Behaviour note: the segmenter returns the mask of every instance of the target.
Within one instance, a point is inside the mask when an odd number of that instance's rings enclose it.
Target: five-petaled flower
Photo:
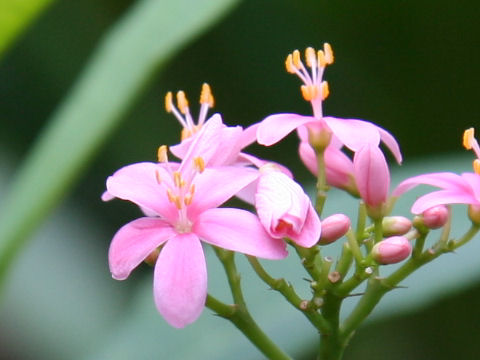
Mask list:
[[[137,163],[122,168],[107,179],[107,191],[110,196],[134,202],[149,216],[139,218],[123,226],[114,236],[109,251],[109,263],[113,278],[121,280],[126,279],[132,270],[161,246],[154,270],[154,297],[157,309],[173,327],[183,327],[195,321],[202,312],[207,294],[207,277],[205,260],[200,240],[222,248],[268,259],[281,259],[287,255],[284,242],[269,235],[255,215],[245,210],[218,207],[258,177],[258,172],[247,167],[232,166],[204,167],[215,153],[215,140],[221,127],[221,121],[213,119],[200,130],[180,163],[169,162],[166,155],[166,147],[159,147],[159,163]]]

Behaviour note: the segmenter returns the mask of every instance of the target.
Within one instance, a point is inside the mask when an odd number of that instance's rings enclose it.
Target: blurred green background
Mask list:
[[[173,359],[173,355],[163,350],[162,339],[174,337],[183,346],[196,337],[203,325],[182,332],[163,327],[164,334],[152,334],[149,326],[135,325],[136,302],[152,306],[150,269],[143,267],[124,283],[111,281],[106,262],[106,253],[113,233],[123,224],[140,215],[135,207],[118,201],[105,204],[100,201],[106,177],[120,167],[133,162],[154,160],[157,145],[176,143],[180,126],[163,108],[163,97],[167,91],[185,90],[195,114],[201,83],[209,82],[216,100],[215,110],[223,114],[225,123],[247,126],[274,112],[310,113],[309,106],[301,99],[298,80],[284,71],[284,59],[290,51],[311,46],[318,48],[326,41],[332,44],[337,61],[325,71],[331,93],[323,108],[328,115],[369,120],[391,131],[401,144],[407,169],[418,157],[417,167],[435,164],[432,155],[441,163],[444,154],[461,151],[461,134],[466,127],[478,127],[480,83],[480,5],[475,1],[392,1],[354,0],[332,1],[242,0],[223,15],[212,19],[188,41],[180,43],[168,62],[160,64],[148,76],[121,116],[121,120],[97,152],[93,154],[61,206],[37,232],[14,265],[0,308],[0,359],[70,359],[74,353],[78,358],[105,359],[133,358],[119,351],[114,357],[115,341],[131,337],[128,331],[149,332],[153,340],[144,344],[146,348],[158,343],[158,359]],[[17,169],[59,105],[82,76],[85,66],[111,27],[132,10],[136,2],[125,0],[95,0],[74,1],[58,0],[52,2],[10,47],[0,61],[0,192],[5,195]],[[479,319],[480,283],[470,276],[462,292],[425,300],[429,305],[389,317],[378,318],[361,329],[348,350],[345,359],[477,359],[480,341],[476,325]],[[251,148],[259,156],[282,162],[293,170],[300,181],[308,183],[311,177],[298,161],[295,136],[291,136],[273,149]],[[182,358],[210,359],[215,341],[220,342],[224,328],[232,339],[238,334],[227,325],[214,332],[216,339]],[[188,27],[195,7],[187,5],[170,17],[181,26]],[[316,344],[306,339],[295,351],[298,358],[309,359]],[[171,35],[166,28],[164,33],[155,33],[148,39],[152,44]],[[66,139],[57,151],[68,155],[71,145]],[[150,348],[136,358],[150,359],[154,349]],[[42,183],[42,173],[37,173],[31,184]],[[465,171],[470,167],[469,158],[461,157]],[[450,260],[462,267],[462,258],[457,256]],[[458,158],[449,156],[444,170]],[[224,326],[217,320],[203,326]],[[158,1],[168,12],[168,1]],[[237,346],[241,349],[251,346],[244,342]],[[10,210],[4,206],[0,217]],[[410,297],[419,296],[413,289]],[[203,316],[212,317],[207,309]],[[258,352],[251,358],[261,358]]]

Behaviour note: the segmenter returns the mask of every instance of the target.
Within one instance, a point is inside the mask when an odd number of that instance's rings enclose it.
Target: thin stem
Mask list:
[[[317,175],[316,192],[317,190],[315,207],[319,216],[321,216],[323,209],[327,196],[328,187],[326,179],[326,170],[324,154],[325,154],[325,149],[316,149],[317,161]]]
[[[322,274],[320,270],[318,270],[322,268],[322,260],[319,247],[315,246],[311,248],[304,248],[295,244],[292,244],[294,247],[298,255],[305,270],[309,273],[313,280],[317,281],[321,278]]]

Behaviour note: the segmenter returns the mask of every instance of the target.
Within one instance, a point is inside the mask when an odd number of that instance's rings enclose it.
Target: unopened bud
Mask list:
[[[448,208],[444,205],[439,205],[428,209],[422,213],[423,220],[423,224],[427,227],[431,229],[437,229],[443,227],[447,222],[449,218],[449,212]]]
[[[374,245],[372,252],[372,256],[374,260],[380,264],[384,265],[397,263],[405,259],[410,256],[412,250],[412,246],[407,238],[403,236],[394,236],[386,239]]]
[[[471,221],[475,224],[480,224],[480,206],[478,205],[469,205],[468,210],[468,215]]]
[[[386,217],[382,219],[383,235],[386,237],[402,235],[406,234],[410,230],[412,226],[411,222],[408,218],[401,216],[389,216],[391,217]]]
[[[329,244],[335,241],[344,236],[350,227],[350,219],[346,215],[342,214],[335,214],[326,218],[321,222],[322,230],[321,236],[318,244],[323,245]]]

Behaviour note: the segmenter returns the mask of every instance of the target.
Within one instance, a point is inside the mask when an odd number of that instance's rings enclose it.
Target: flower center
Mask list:
[[[200,130],[206,119],[209,108],[213,108],[214,104],[214,98],[211,92],[210,86],[206,83],[203,83],[200,98],[200,111],[196,124],[191,114],[189,107],[189,103],[184,91],[178,91],[176,95],[177,103],[177,107],[174,106],[172,92],[167,92],[165,99],[165,107],[167,112],[172,112],[183,127],[181,134],[181,141],[193,135]]]
[[[202,157],[194,157],[190,164],[182,162],[176,170],[173,169],[174,164],[168,162],[167,147],[163,145],[158,148],[158,161],[163,164],[171,178],[170,181],[163,181],[159,171],[156,172],[156,179],[158,184],[163,186],[166,190],[168,200],[178,209],[178,217],[174,225],[175,229],[181,233],[191,232],[192,223],[188,217],[188,206],[192,203],[195,192],[195,185],[193,182],[196,175],[203,172],[205,168],[205,163]]]
[[[327,65],[333,64],[334,58],[331,46],[327,43],[324,44],[324,49],[316,51],[312,47],[308,47],[305,51],[305,58],[306,66],[312,70],[309,72],[301,60],[300,52],[296,50],[292,53],[288,55],[285,63],[287,72],[298,75],[297,76],[302,80],[301,91],[305,100],[311,102],[313,109],[314,115],[317,119],[322,117],[322,101],[328,97],[329,91],[328,82],[322,80],[323,73]]]

